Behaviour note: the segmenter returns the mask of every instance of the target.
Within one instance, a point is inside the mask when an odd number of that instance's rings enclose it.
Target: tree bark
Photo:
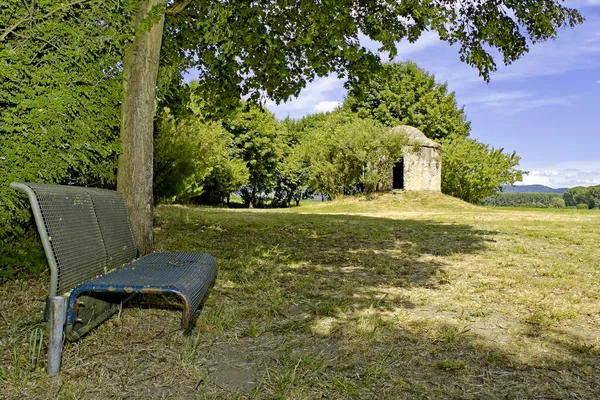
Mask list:
[[[121,113],[121,154],[118,162],[117,189],[124,197],[140,256],[153,251],[153,245],[153,124],[155,111],[156,87],[164,22],[164,14],[149,29],[137,30],[139,26],[153,6],[161,4],[165,0],[143,0],[133,22],[136,32],[134,40],[126,49],[124,60],[124,96]]]

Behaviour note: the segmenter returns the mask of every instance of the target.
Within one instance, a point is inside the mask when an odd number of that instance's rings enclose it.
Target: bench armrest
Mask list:
[[[23,192],[28,196],[36,224],[49,265],[51,274],[50,279],[49,297],[51,298],[58,295],[57,293],[58,275],[58,270],[56,260],[50,243],[50,239],[48,235],[37,198],[34,192],[26,183],[13,182],[9,185],[12,189]]]

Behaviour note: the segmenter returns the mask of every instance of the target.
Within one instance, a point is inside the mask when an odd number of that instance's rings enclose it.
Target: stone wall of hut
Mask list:
[[[420,147],[404,156],[404,190],[414,190],[441,191],[441,174],[442,162],[440,149],[429,147]]]

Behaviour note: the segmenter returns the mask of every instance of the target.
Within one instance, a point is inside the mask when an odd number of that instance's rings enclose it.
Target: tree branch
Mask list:
[[[168,8],[167,13],[173,15],[181,13],[191,2],[193,0],[177,0]]]

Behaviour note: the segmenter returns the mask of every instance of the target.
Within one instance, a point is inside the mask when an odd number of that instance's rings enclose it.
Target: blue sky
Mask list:
[[[414,45],[404,41],[398,45],[399,52],[395,60],[411,60],[435,76],[438,82],[447,82],[450,91],[454,91],[459,104],[464,105],[467,116],[472,124],[472,137],[497,148],[501,147],[510,152],[515,151],[521,158],[520,169],[531,171],[522,184],[542,184],[553,187],[587,186],[600,184],[600,0],[565,1],[566,5],[578,9],[587,20],[578,28],[561,30],[557,39],[533,45],[528,54],[510,66],[501,65],[488,84],[479,77],[476,70],[460,62],[457,48],[440,41],[434,33],[425,33]],[[279,105],[270,102],[266,105],[281,119],[287,116],[296,118],[313,113],[332,110],[346,95],[342,82],[332,75],[310,83],[297,98]],[[376,50],[378,44],[365,41],[366,46]]]

